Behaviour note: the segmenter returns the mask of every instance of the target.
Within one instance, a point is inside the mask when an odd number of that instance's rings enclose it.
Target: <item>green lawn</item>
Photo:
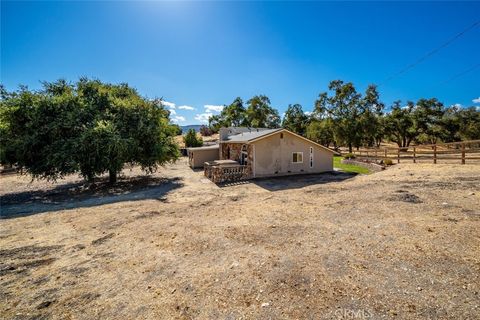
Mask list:
[[[341,170],[345,172],[356,173],[363,174],[367,174],[371,172],[366,168],[360,166],[348,164],[342,164],[341,161],[343,158],[340,156],[334,156],[333,164],[334,168],[340,169]]]

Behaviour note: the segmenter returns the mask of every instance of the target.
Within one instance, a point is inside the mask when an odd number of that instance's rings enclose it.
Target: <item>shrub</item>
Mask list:
[[[197,135],[195,130],[193,129],[189,129],[185,136],[183,138],[185,145],[187,148],[192,147],[199,147],[203,145],[203,141],[201,137],[197,139]]]
[[[344,157],[343,155],[344,159],[354,159],[357,157],[353,154],[351,153],[347,153],[349,154],[345,154]]]
[[[390,159],[384,159],[384,164],[388,166],[393,165],[393,161]]]

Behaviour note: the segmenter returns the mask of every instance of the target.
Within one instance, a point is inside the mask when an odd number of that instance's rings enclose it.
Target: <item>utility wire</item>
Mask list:
[[[437,87],[440,86],[444,85],[465,75],[478,68],[479,66],[480,68],[480,63],[479,63],[475,65],[474,65],[467,69],[457,74],[456,74],[450,78],[438,84]]]
[[[446,47],[462,36],[469,31],[480,25],[480,19],[462,31],[451,38],[440,46],[432,50],[414,62],[408,65],[399,71],[393,74],[384,80],[379,86],[383,85],[402,74],[403,74],[415,67],[435,54],[442,49]]]

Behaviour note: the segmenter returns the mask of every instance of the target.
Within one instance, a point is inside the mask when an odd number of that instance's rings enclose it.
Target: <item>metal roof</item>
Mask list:
[[[199,151],[203,150],[218,149],[219,147],[218,143],[213,145],[198,147],[193,147],[187,148],[187,150],[192,151]]]
[[[273,133],[279,131],[283,130],[282,128],[278,128],[276,129],[270,129],[260,130],[258,131],[255,129],[250,130],[252,131],[240,133],[235,135],[229,136],[222,141],[235,142],[247,142]]]
[[[318,143],[304,137],[288,130],[283,128],[279,128],[277,129],[269,129],[261,131],[255,131],[244,133],[239,134],[231,136],[224,140],[223,141],[227,142],[240,143],[253,142],[259,140],[276,133],[277,132],[287,132],[297,137],[317,146],[333,153],[338,154],[337,152]]]

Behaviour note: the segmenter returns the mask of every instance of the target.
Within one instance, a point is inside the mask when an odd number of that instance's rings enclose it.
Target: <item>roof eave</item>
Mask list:
[[[287,132],[297,137],[307,141],[311,143],[316,145],[321,148],[331,152],[336,155],[340,155],[339,153],[333,150],[322,145],[304,137],[286,129],[282,128],[267,135],[263,136],[250,140],[249,139],[249,143],[258,141],[259,140],[266,138],[278,133],[283,132]]]

